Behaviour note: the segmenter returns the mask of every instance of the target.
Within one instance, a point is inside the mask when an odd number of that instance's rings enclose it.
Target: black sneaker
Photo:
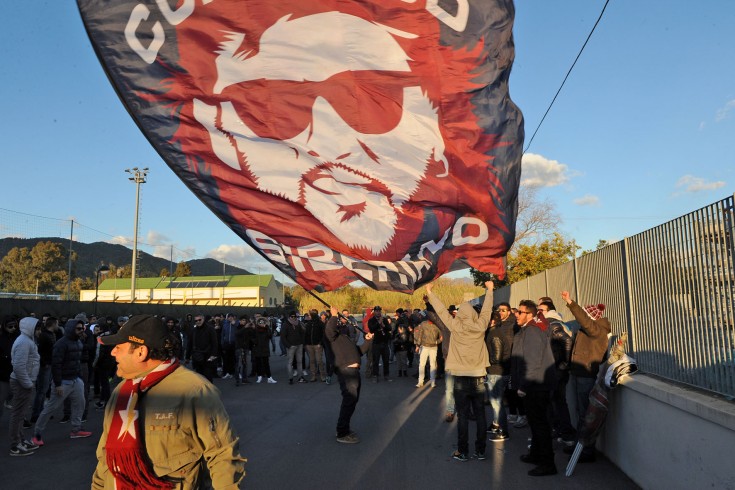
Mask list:
[[[485,451],[476,451],[474,454],[474,458],[481,461],[486,459]]]
[[[105,408],[106,403],[102,401],[99,401],[95,403],[95,408],[99,410],[101,410]]]
[[[498,432],[494,433],[490,436],[489,440],[493,442],[502,442],[508,439],[509,439],[509,434],[506,432],[499,431],[501,432]]]
[[[70,422],[70,416],[68,415],[64,415],[62,419],[58,423],[65,424]]]
[[[489,425],[486,431],[488,433],[494,434],[499,432],[501,430],[499,425],[493,423]]]
[[[458,451],[456,451],[452,454],[452,458],[458,461],[462,462],[466,462],[469,460],[468,459],[467,455]]]
[[[558,474],[555,465],[551,464],[552,465],[540,465],[528,471],[528,476],[546,476]]]

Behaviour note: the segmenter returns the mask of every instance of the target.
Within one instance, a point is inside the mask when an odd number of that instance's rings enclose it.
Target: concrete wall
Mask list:
[[[603,434],[598,443],[598,448],[625,473],[644,489],[735,489],[735,403],[692,388],[674,384],[641,374],[636,374],[623,381],[622,385],[612,390],[610,410]]]

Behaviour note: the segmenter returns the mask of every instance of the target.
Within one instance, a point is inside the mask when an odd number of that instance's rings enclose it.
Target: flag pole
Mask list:
[[[326,307],[331,309],[331,305],[330,305],[320,297],[312,291],[310,290],[306,290],[306,292],[313,296],[315,298],[320,302]],[[347,322],[352,324],[355,328],[364,334],[366,334],[365,330],[361,328],[355,323],[349,322],[351,321],[340,312],[338,310],[338,316],[339,318],[343,318],[348,321]]]

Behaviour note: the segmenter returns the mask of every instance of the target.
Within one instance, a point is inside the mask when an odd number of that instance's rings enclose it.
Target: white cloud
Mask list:
[[[118,235],[113,237],[108,240],[107,241],[112,244],[117,244],[130,247],[132,244],[132,239],[121,235]]]
[[[158,232],[153,230],[149,230],[146,236],[144,241],[150,245],[154,246],[169,245],[171,242],[170,238]]]
[[[676,186],[677,189],[681,189],[681,192],[686,193],[691,193],[714,190],[725,186],[727,184],[723,181],[707,182],[704,178],[692,176],[693,175],[684,175],[677,181]]]
[[[735,109],[735,99],[732,99],[726,102],[724,106],[720,108],[716,111],[715,120],[716,122],[720,122],[730,117],[730,113]]]
[[[548,159],[540,155],[531,153],[525,153],[522,158],[522,174],[521,185],[529,187],[553,187],[561,185],[568,181],[571,175],[567,165],[554,160]]]
[[[207,257],[243,268],[255,273],[261,272],[262,273],[269,273],[273,271],[265,269],[273,267],[249,246],[244,244],[238,245],[221,244],[216,248],[210,251],[206,255]]]
[[[574,204],[581,206],[600,206],[600,200],[598,196],[588,194],[584,196],[573,200]]]

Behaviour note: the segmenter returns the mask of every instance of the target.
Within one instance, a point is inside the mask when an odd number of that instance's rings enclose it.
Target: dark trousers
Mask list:
[[[383,364],[383,375],[388,378],[389,374],[389,357],[390,355],[389,344],[385,343],[380,344],[373,344],[372,347],[373,364],[372,375],[376,377],[379,376],[379,363],[382,358]]]
[[[215,361],[196,361],[192,360],[192,366],[194,370],[198,373],[202,375],[211,382],[213,382],[213,379],[216,372],[216,366]]]
[[[343,437],[347,435],[351,432],[350,425],[351,418],[356,408],[359,398],[361,386],[361,381],[359,368],[342,368],[336,367],[335,371],[337,375],[342,395],[342,400],[337,425],[337,437]]]
[[[550,417],[551,395],[551,391],[540,390],[538,391],[529,391],[524,398],[524,402],[528,420],[532,436],[531,446],[529,455],[541,465],[554,465],[554,459],[552,441],[552,430]]]
[[[331,347],[331,342],[324,342],[324,348],[326,363],[326,373],[330,378],[334,374],[335,370],[334,361],[335,361],[335,357]]]
[[[227,374],[234,375],[236,368],[236,349],[234,344],[225,344],[222,348],[222,352],[223,374]]]
[[[526,412],[523,399],[518,397],[516,389],[507,388],[505,393],[508,407],[508,413],[515,415],[525,416]]]
[[[255,356],[255,372],[257,376],[271,377],[271,372],[269,362],[269,357],[265,356]]]
[[[576,432],[571,423],[570,415],[566,395],[569,378],[569,374],[568,370],[557,370],[557,385],[552,394],[552,405],[553,427],[557,432],[559,436],[566,440],[574,440]]]
[[[486,448],[486,432],[487,426],[484,405],[485,388],[484,377],[454,376],[454,391],[455,405],[458,417],[458,451],[466,455],[469,449],[468,443],[469,433],[469,420],[470,410],[472,410],[476,417],[476,433],[475,450],[478,452],[484,452]]]

